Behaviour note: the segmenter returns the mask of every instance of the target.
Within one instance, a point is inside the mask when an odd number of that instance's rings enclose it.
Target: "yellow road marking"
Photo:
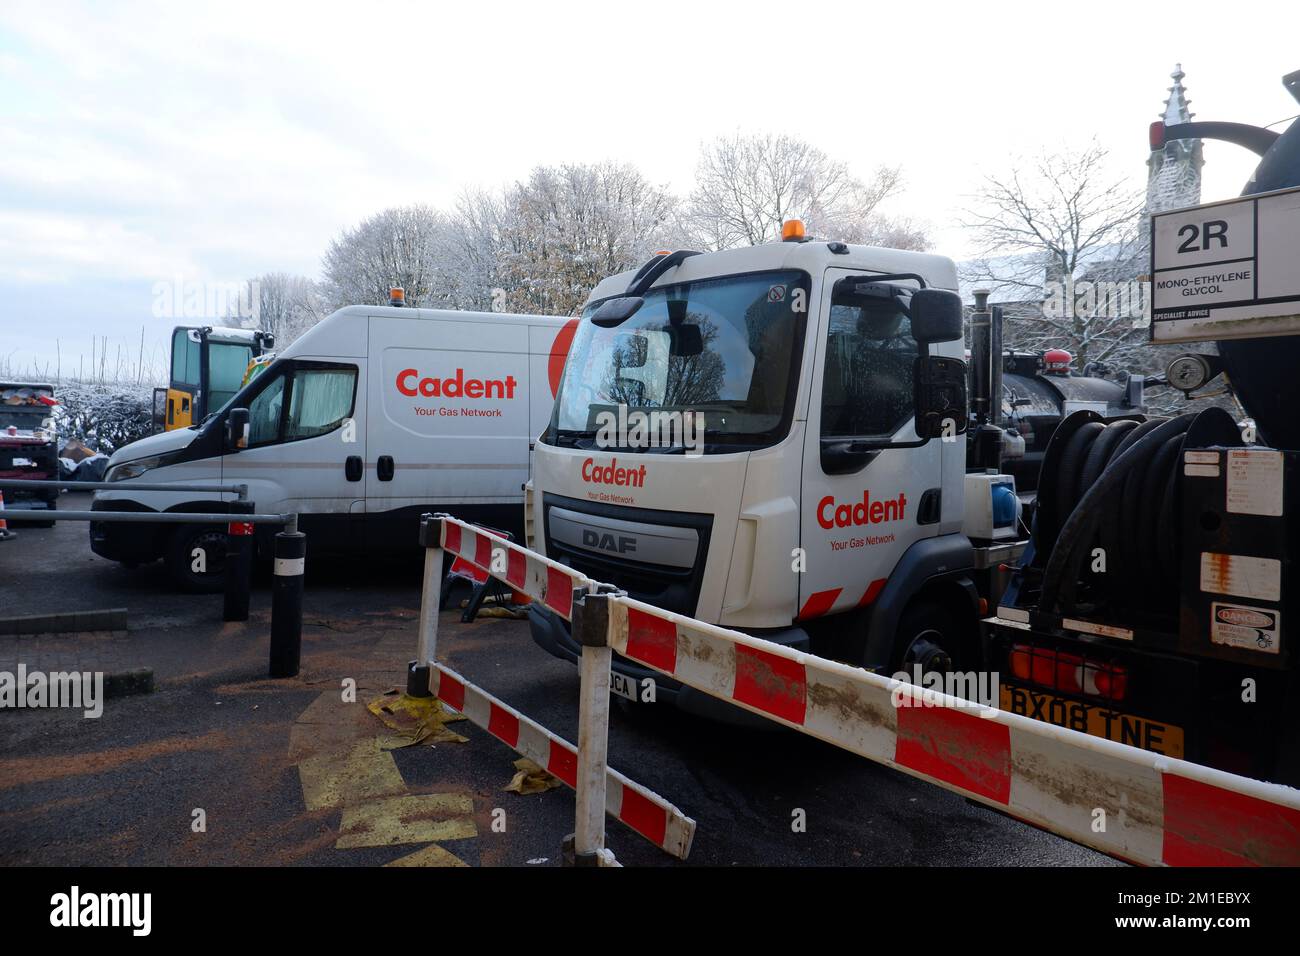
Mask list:
[[[390,867],[468,867],[467,863],[436,843],[410,854],[398,858],[384,865]]]
[[[473,816],[473,800],[468,794],[420,794],[377,799],[344,808],[336,849],[344,849],[472,838],[479,834]]]
[[[305,804],[309,810],[341,807],[376,798],[404,794],[408,790],[390,752],[380,749],[376,741],[372,739],[354,743],[350,751],[321,753],[304,759],[299,765]]]

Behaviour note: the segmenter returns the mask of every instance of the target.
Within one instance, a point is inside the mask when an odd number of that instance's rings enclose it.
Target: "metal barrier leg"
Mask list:
[[[235,520],[233,516],[255,513],[253,503],[243,501],[230,502],[232,518],[228,525],[223,612],[223,621],[247,621],[249,617],[253,543],[255,527],[252,523]]]
[[[275,536],[274,569],[269,675],[273,678],[292,677],[298,675],[300,663],[304,568],[305,562],[305,536],[297,530],[297,515],[292,515],[284,530]]]
[[[416,697],[432,696],[429,688],[430,678],[430,666],[436,654],[438,616],[442,598],[442,570],[443,566],[442,525],[440,518],[431,514],[422,515],[419,536],[420,544],[426,549],[421,597],[421,606],[418,630],[417,657],[408,664],[407,694]]]
[[[574,596],[573,633],[583,646],[579,663],[580,689],[575,831],[573,837],[573,866],[607,866],[612,857],[604,848],[608,730],[610,702],[610,670],[612,654],[608,638],[609,624],[608,597],[604,594],[590,594],[577,589]]]

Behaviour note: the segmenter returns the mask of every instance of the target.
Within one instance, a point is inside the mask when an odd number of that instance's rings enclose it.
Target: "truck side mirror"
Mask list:
[[[966,363],[957,359],[938,356],[918,356],[915,361],[914,372],[915,432],[920,439],[949,439],[966,432],[968,423],[967,372]]]
[[[963,318],[961,298],[955,293],[947,290],[926,288],[915,291],[911,296],[910,311],[912,336],[919,346],[955,341],[963,339]]]
[[[248,448],[250,426],[250,416],[248,408],[234,408],[228,412],[225,424],[225,447],[228,452]]]

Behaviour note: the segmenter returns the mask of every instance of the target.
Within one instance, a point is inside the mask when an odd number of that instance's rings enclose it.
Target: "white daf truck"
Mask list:
[[[607,278],[591,293],[568,357],[553,416],[538,444],[526,506],[532,548],[656,606],[873,669],[958,669],[978,666],[978,622],[988,607],[991,568],[1019,553],[1019,506],[1011,477],[967,468],[967,366],[964,360],[963,317],[954,262],[943,256],[807,239],[798,223],[787,223],[786,240],[728,252],[659,254],[639,270]],[[671,699],[685,709],[717,713],[711,699],[616,658],[614,690],[635,699],[644,680],[655,680],[656,700]],[[637,413],[679,414],[699,429],[699,442],[624,435],[600,425],[634,419]],[[533,604],[529,616],[534,640],[554,655],[574,661],[579,649],[562,620]]]
[[[398,307],[351,306],[335,312],[283,350],[269,367],[200,424],[144,438],[113,453],[105,478],[121,488],[96,493],[92,509],[167,512],[225,512],[235,495],[196,493],[187,486],[198,484],[243,484],[259,512],[298,513],[313,553],[336,551],[354,554],[416,547],[420,513],[451,509],[485,525],[521,534],[522,487],[529,475],[533,440],[546,426],[576,320],[544,316],[445,311]],[[177,584],[195,591],[221,588],[226,534],[223,526],[92,522],[91,545],[96,554],[131,565],[163,558]],[[241,408],[248,412],[247,447],[239,447],[227,437],[226,418]],[[132,482],[175,483],[174,491],[133,490]],[[274,528],[259,529],[259,553],[265,553]],[[199,572],[191,557],[198,547],[208,556]]]

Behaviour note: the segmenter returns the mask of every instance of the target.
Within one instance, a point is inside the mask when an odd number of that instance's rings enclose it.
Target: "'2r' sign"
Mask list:
[[[1210,249],[1212,243],[1217,242],[1220,248],[1226,248],[1228,244],[1227,236],[1228,224],[1225,220],[1217,219],[1198,223],[1194,222],[1185,224],[1178,229],[1178,236],[1187,238],[1177,247],[1180,254],[1192,253]]]
[[[1151,223],[1151,332],[1153,341],[1174,342],[1300,334],[1300,271],[1295,268],[1295,249],[1300,247],[1300,189],[1293,188],[1154,214]]]

